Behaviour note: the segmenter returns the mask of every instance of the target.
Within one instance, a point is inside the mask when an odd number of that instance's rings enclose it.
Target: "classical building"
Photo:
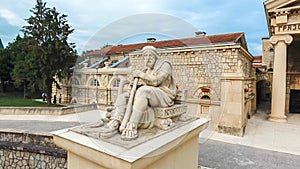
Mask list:
[[[287,122],[287,115],[290,113],[300,113],[300,60],[299,56],[300,52],[299,50],[300,46],[300,0],[269,0],[264,2],[265,10],[269,33],[269,37],[262,40],[263,44],[263,50],[260,68],[258,63],[254,64],[254,65],[259,67],[258,71],[257,80],[258,91],[257,95],[261,98],[269,98],[271,101],[271,113],[269,116],[269,121],[283,122]]]
[[[91,52],[86,55],[87,59],[77,64],[72,78],[64,81],[61,90],[53,90],[56,95],[62,94],[64,102],[81,103],[81,104],[96,103],[101,107],[113,105],[117,96],[118,87],[121,80],[127,78],[127,75],[134,69],[142,69],[142,64],[145,58],[142,57],[141,49],[147,45],[151,45],[157,48],[160,57],[172,63],[177,85],[186,97],[185,101],[188,105],[188,113],[199,116],[203,116],[211,118],[211,124],[215,124],[215,129],[221,132],[242,136],[247,123],[247,119],[256,111],[256,96],[255,70],[252,66],[253,57],[248,51],[244,33],[237,33],[214,35],[208,36],[198,33],[195,37],[189,38],[161,41],[157,41],[153,38],[149,39],[146,43],[132,44],[113,46]]]

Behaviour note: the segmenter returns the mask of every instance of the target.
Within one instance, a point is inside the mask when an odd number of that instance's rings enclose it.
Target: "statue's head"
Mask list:
[[[146,66],[150,68],[153,68],[155,64],[158,57],[158,54],[155,47],[151,46],[146,46],[142,49],[143,53],[143,55],[146,59],[148,61],[146,62]]]

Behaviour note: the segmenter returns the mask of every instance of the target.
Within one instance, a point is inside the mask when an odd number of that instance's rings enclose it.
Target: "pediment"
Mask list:
[[[286,5],[281,7],[280,9],[288,8],[299,7],[300,7],[300,0],[299,0],[297,1],[296,1],[292,3],[290,3]]]
[[[300,0],[268,0],[264,2],[264,5],[267,12],[284,11],[282,10],[289,9],[300,8]]]
[[[280,30],[279,29],[278,25],[282,24],[286,24],[292,20],[288,21],[291,15],[291,14],[295,14],[299,15],[300,5],[300,0],[268,0],[264,2],[264,5],[265,11],[268,27],[268,29],[270,36],[276,33],[276,28],[277,30],[277,33],[286,33],[288,32],[278,32]],[[299,22],[297,19],[297,23]],[[295,20],[295,19],[293,20],[294,22]]]
[[[239,39],[238,41],[244,49],[248,50],[247,44],[244,33]]]

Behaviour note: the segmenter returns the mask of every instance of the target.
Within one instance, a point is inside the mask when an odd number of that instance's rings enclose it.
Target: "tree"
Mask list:
[[[31,72],[30,73],[31,78],[29,80],[29,84],[31,89],[33,90],[37,87],[44,92],[47,93],[47,100],[48,104],[51,104],[52,83],[58,84],[54,77],[61,79],[69,75],[70,75],[70,68],[74,66],[77,56],[74,43],[68,43],[68,37],[73,31],[68,23],[66,17],[68,16],[57,12],[55,8],[47,8],[45,3],[42,2],[42,0],[37,0],[37,3],[31,12],[34,14],[27,19],[28,25],[23,27],[24,37],[26,40],[29,53],[27,56],[26,61],[28,68]]]
[[[24,98],[25,98],[27,86],[29,85],[30,81],[30,79],[34,79],[35,77],[32,70],[30,69],[32,68],[31,64],[33,63],[31,60],[31,54],[27,46],[28,46],[28,41],[24,38],[23,38],[18,35],[13,43],[9,43],[8,47],[7,48],[11,56],[15,59],[15,63],[14,68],[12,72],[12,76],[14,81],[15,86],[19,88],[23,88],[24,92]],[[34,89],[39,89],[37,88],[36,88]],[[36,91],[34,90],[33,90],[31,91]]]
[[[7,49],[0,49],[0,87],[1,85],[0,91],[4,92],[6,91],[6,87],[9,82],[12,78],[11,77],[11,73],[14,67],[14,59]]]

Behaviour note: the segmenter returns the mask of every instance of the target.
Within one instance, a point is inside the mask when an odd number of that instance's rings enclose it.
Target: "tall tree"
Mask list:
[[[24,38],[23,38],[18,35],[15,40],[14,42],[10,43],[9,44],[7,48],[11,56],[15,59],[15,63],[14,68],[12,72],[12,76],[16,87],[23,88],[24,92],[24,98],[26,94],[27,85],[28,86],[30,82],[30,79],[34,79],[35,77],[33,73],[31,64],[32,64],[31,58],[31,54],[27,46],[28,46],[28,41]],[[36,90],[32,90],[33,92]],[[39,88],[34,88],[37,89]]]
[[[0,92],[4,92],[6,91],[6,87],[9,82],[12,78],[11,77],[11,73],[14,67],[14,59],[7,49],[0,49]]]
[[[29,68],[32,72],[32,76],[35,78],[30,79],[30,87],[33,88],[37,86],[41,90],[47,93],[48,96],[47,99],[49,105],[51,102],[52,84],[54,83],[58,84],[55,80],[55,76],[61,79],[67,76],[70,72],[70,68],[74,66],[77,56],[74,43],[68,43],[68,37],[73,31],[68,23],[66,17],[68,16],[57,12],[55,8],[50,8],[46,7],[46,3],[42,2],[42,0],[37,0],[37,3],[31,12],[34,14],[27,19],[28,25],[23,27],[24,34],[24,38],[26,38],[28,43],[28,47],[30,54],[27,60]]]

